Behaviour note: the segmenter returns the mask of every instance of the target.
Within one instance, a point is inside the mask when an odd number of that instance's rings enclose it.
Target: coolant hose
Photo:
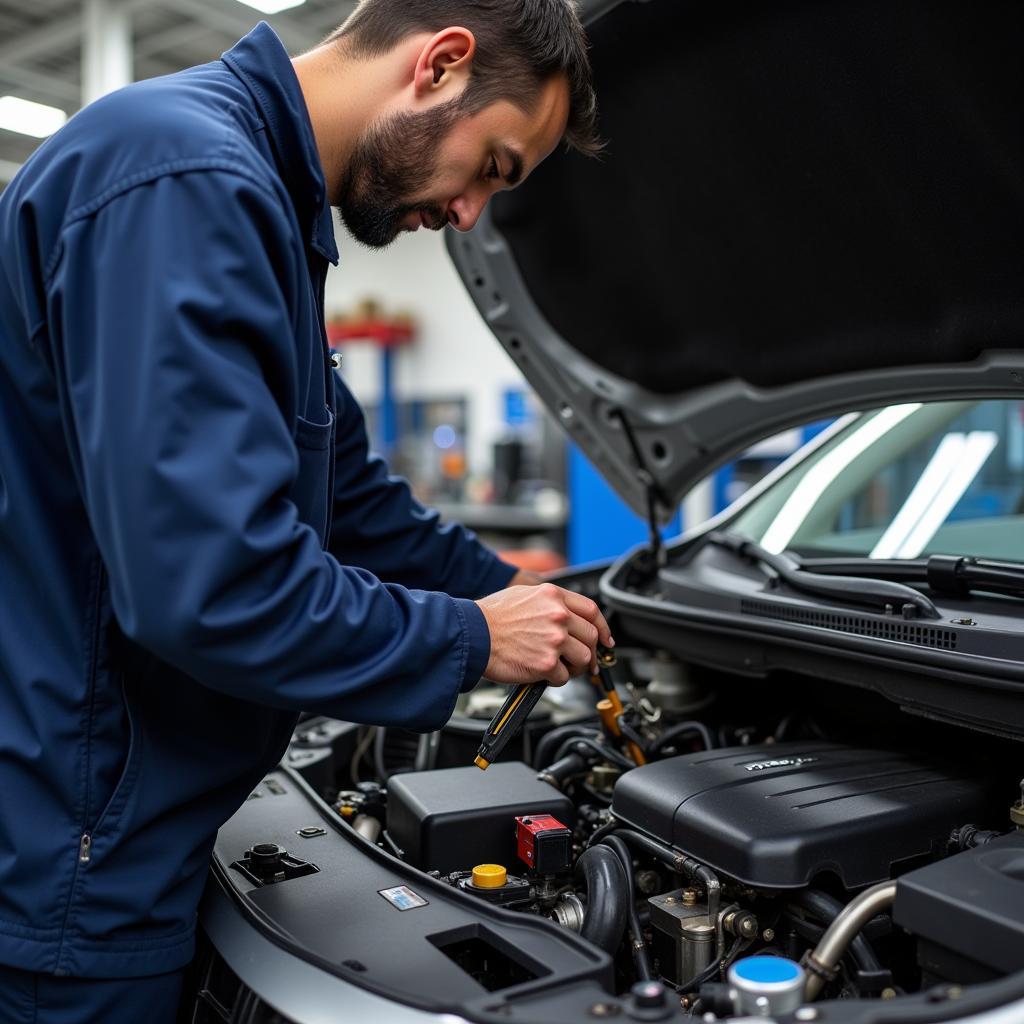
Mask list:
[[[813,1001],[817,996],[854,939],[869,920],[878,914],[891,908],[896,896],[896,882],[883,882],[871,887],[860,894],[845,907],[827,929],[814,951],[806,956],[805,960],[808,976],[805,993],[806,1002]]]
[[[632,857],[627,846],[619,836],[612,834],[601,840],[603,844],[610,848],[618,858],[626,879],[627,897],[626,908],[629,925],[632,953],[639,980],[645,981],[651,980],[653,976],[648,957],[635,900]]]
[[[587,895],[586,906],[581,932],[583,937],[613,956],[620,943],[627,920],[629,891],[618,856],[609,847],[597,846],[585,851],[577,861],[575,871],[576,881],[584,887]]]

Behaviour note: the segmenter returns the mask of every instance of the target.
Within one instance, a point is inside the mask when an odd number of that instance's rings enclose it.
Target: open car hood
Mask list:
[[[472,233],[447,235],[450,255],[485,320],[574,440],[633,509],[646,514],[652,497],[663,522],[692,485],[717,464],[774,431],[841,412],[901,401],[1024,395],[1024,175],[1021,44],[1024,9],[1016,2],[955,3],[927,1],[697,5],[674,0],[600,1],[585,5],[606,153],[600,161],[558,151],[517,190],[496,196]]]

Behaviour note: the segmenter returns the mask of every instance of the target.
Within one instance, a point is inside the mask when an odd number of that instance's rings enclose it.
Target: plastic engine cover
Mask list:
[[[851,889],[891,878],[897,864],[941,852],[951,829],[967,822],[999,821],[999,806],[984,779],[962,774],[949,767],[896,753],[808,741],[722,749],[671,758],[631,770],[616,783],[612,809],[619,820],[696,858],[717,871],[758,888],[779,889],[804,887],[819,872],[834,872]]]

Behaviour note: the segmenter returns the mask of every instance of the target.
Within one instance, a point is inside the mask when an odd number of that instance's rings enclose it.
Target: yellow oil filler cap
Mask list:
[[[504,886],[507,881],[507,872],[505,866],[494,864],[483,864],[475,866],[472,870],[472,884],[479,888],[498,888]]]

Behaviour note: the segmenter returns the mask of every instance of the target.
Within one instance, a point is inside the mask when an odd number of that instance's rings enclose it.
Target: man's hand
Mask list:
[[[597,642],[609,647],[615,645],[607,623],[595,601],[547,582],[536,586],[513,586],[476,602],[487,620],[491,639],[491,652],[485,675],[496,682],[515,684],[544,681],[557,686],[595,666]]]

